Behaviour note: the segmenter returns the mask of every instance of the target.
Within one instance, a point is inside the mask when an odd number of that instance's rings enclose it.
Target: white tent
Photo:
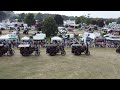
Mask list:
[[[51,42],[55,40],[58,41],[62,41],[62,38],[61,38],[57,36],[56,36],[52,38],[51,37]]]
[[[46,34],[41,33],[39,34],[35,34],[37,35],[33,36],[33,40],[44,40],[46,38]]]
[[[6,35],[2,35],[0,38],[0,39],[9,40],[16,40],[18,37],[16,35],[8,34]]]
[[[7,40],[9,39],[9,36],[7,35],[2,35],[0,38],[0,40],[4,40],[2,39]]]
[[[120,41],[120,38],[112,38],[108,37],[107,40],[118,41]]]
[[[100,37],[101,35],[102,34],[96,32],[94,33],[96,37]]]
[[[42,33],[38,34],[36,34],[36,36],[40,36],[41,37],[46,38],[46,34]]]
[[[96,37],[94,33],[89,33],[89,36],[88,37],[92,39],[96,39],[94,38]]]
[[[67,35],[71,36],[68,38],[74,38],[74,34],[65,34]]]
[[[44,40],[44,37],[37,36],[33,36],[33,40]]]
[[[100,36],[100,33],[91,33],[85,32],[83,36],[84,38],[88,37],[92,39],[96,39],[95,38]]]
[[[25,36],[26,37],[24,37],[20,40],[30,40],[30,38]]]
[[[84,34],[82,40],[84,40],[85,45],[86,43],[86,41],[87,37],[88,37],[94,40],[97,36],[101,36],[99,35],[101,34],[95,33],[84,32]]]
[[[62,30],[66,28],[64,27],[58,27],[58,30]]]
[[[14,34],[9,34],[9,39],[14,40],[18,39],[18,36]]]
[[[27,44],[21,44],[17,47],[21,48],[19,47],[29,47],[31,45]]]
[[[82,34],[79,34],[80,37],[82,37]]]
[[[111,40],[114,41],[115,40],[120,41],[120,36],[116,36],[110,35],[112,36],[106,37],[107,40]]]
[[[112,37],[114,35],[110,34],[107,34],[103,36],[106,38],[107,37]]]

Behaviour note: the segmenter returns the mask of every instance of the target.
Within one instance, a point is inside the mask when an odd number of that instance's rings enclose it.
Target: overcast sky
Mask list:
[[[90,14],[90,18],[91,17],[97,18],[95,17],[104,18],[116,18],[120,17],[120,11],[13,11],[16,13],[39,13],[37,12],[44,13],[57,14],[71,16],[77,16],[86,15]]]

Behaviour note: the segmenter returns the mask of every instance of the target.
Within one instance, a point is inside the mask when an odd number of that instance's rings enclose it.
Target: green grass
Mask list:
[[[24,57],[19,54],[19,50],[15,49],[16,53],[14,56],[10,57],[5,56],[1,57],[0,58],[0,79],[32,79],[30,78],[37,79],[51,79],[55,78],[60,79],[85,79],[93,79],[91,78],[99,79],[120,78],[120,55],[115,52],[115,49],[94,48],[90,49],[91,53],[91,55],[89,56],[83,55],[79,56],[75,56],[72,54],[70,49],[66,48],[67,55],[66,56],[62,56],[59,54],[56,56],[50,56],[45,53],[45,49],[42,49],[41,51],[41,55],[37,57],[33,55],[32,55],[28,57]]]

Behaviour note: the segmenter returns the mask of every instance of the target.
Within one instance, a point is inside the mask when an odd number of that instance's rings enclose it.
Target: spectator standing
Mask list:
[[[0,36],[2,34],[2,30],[0,28]]]

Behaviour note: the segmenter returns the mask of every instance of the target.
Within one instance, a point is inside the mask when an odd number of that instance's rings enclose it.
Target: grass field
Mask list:
[[[56,56],[50,56],[45,53],[45,49],[42,49],[41,51],[41,55],[37,57],[33,55],[32,55],[28,57],[24,57],[19,54],[19,50],[15,50],[16,52],[14,56],[10,57],[6,56],[0,57],[0,79],[113,79],[120,78],[120,55],[116,53],[114,48],[92,48],[90,49],[91,55],[89,56],[84,55],[78,56],[73,56],[75,55],[71,54],[71,50],[67,48],[66,51],[67,52],[66,56],[62,56],[59,54]]]
[[[26,57],[21,56],[18,49],[15,50],[15,55],[11,57],[6,56],[0,57],[0,79],[118,79],[116,78],[120,79],[120,54],[118,54],[116,53],[114,48],[92,48],[90,49],[91,55],[89,56],[84,55],[78,56],[71,54],[71,50],[70,48],[68,49],[67,47],[66,52],[67,52],[66,56],[56,55],[58,56],[50,56],[45,53],[45,49],[42,49],[41,51],[41,55],[37,57],[33,55]],[[10,33],[6,30],[2,32],[5,34]],[[33,31],[31,31],[29,35],[31,35],[32,32],[35,32]],[[80,33],[83,33],[83,31],[80,31]],[[21,34],[23,37],[22,33],[21,31]]]

